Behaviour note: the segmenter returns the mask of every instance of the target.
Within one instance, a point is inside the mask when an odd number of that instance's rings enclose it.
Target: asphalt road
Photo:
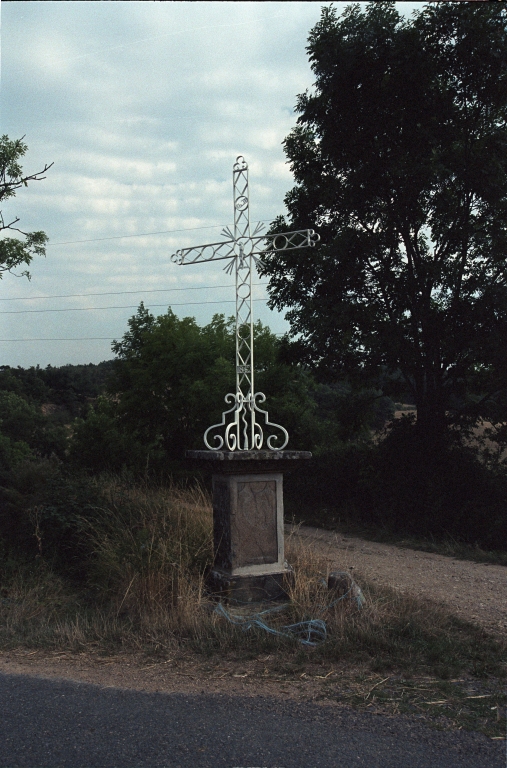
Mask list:
[[[326,768],[351,768],[358,766],[377,768],[505,768],[505,742],[490,740],[478,734],[430,730],[413,720],[355,713],[315,704],[296,704],[263,697],[243,697],[213,694],[152,693],[101,687],[92,684],[19,675],[0,675],[0,768],[156,768]]]

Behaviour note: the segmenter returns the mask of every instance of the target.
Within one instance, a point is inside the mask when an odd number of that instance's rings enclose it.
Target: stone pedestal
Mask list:
[[[284,557],[283,472],[296,469],[299,461],[311,458],[311,453],[299,451],[203,451],[187,451],[186,456],[198,464],[200,468],[212,472],[213,493],[214,549],[214,564],[208,576],[208,585],[211,591],[222,599],[238,603],[271,601],[286,598],[288,581],[292,576]]]

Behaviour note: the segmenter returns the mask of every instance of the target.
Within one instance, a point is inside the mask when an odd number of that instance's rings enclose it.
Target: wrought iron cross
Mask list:
[[[266,250],[282,251],[314,246],[320,238],[313,230],[302,230],[273,235],[259,235],[265,225],[259,223],[250,233],[249,206],[248,166],[243,156],[238,156],[233,168],[234,234],[227,226],[221,234],[231,239],[221,242],[181,249],[171,256],[172,261],[178,264],[191,264],[219,260],[230,260],[224,269],[229,275],[235,270],[236,298],[236,392],[225,395],[225,402],[233,407],[223,412],[221,422],[208,428],[204,434],[204,442],[208,449],[217,451],[225,447],[231,451],[261,450],[264,440],[264,432],[256,417],[258,413],[264,415],[265,427],[280,430],[280,434],[272,434],[267,437],[266,444],[270,450],[282,450],[288,443],[288,433],[284,428],[269,421],[268,413],[258,406],[267,399],[262,392],[254,392],[254,377],[252,287],[253,265],[260,262],[259,256]],[[225,435],[215,434],[212,438],[214,445],[209,442],[211,432],[225,427]],[[227,417],[230,413],[232,419],[227,425]]]

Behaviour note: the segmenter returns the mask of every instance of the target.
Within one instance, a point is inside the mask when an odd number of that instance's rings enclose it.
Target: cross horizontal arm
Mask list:
[[[277,234],[266,234],[249,237],[241,237],[236,241],[232,240],[180,249],[171,255],[171,260],[178,264],[186,264],[197,263],[228,259],[238,255],[235,249],[236,242],[243,245],[245,255],[254,254],[260,254],[270,250],[279,251],[296,249],[314,246],[320,239],[319,235],[310,229]]]
[[[280,251],[296,249],[308,247],[313,247],[320,240],[320,236],[309,228],[308,230],[301,230],[279,234],[270,234],[253,237],[250,240],[252,248],[250,252],[254,254],[261,253],[271,250],[276,251]]]
[[[231,258],[235,255],[234,246],[234,240],[181,249],[171,255],[171,260],[178,264],[204,262]]]

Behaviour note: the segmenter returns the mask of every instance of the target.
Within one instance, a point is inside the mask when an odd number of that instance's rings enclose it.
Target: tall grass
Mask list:
[[[286,541],[287,557],[295,572],[287,607],[265,617],[268,625],[283,632],[274,636],[257,627],[246,632],[215,611],[216,604],[206,592],[205,573],[212,560],[212,513],[210,499],[200,488],[155,488],[130,484],[111,477],[101,481],[102,502],[92,515],[79,521],[86,557],[84,582],[67,581],[61,571],[58,576],[41,557],[3,574],[0,596],[0,647],[26,647],[64,649],[98,649],[106,652],[127,650],[166,654],[187,648],[202,654],[274,653],[283,658],[303,651],[314,659],[365,663],[375,670],[398,669],[412,672],[433,671],[446,678],[464,669],[474,674],[502,674],[506,648],[476,627],[459,620],[425,598],[408,597],[387,588],[375,586],[356,576],[366,600],[361,610],[355,602],[327,589],[329,562],[300,537],[297,530]],[[296,638],[287,638],[283,626],[319,618],[327,623],[327,641],[315,648],[302,649]]]
[[[101,515],[91,520],[83,520],[83,531],[93,551],[89,567],[89,584],[103,601],[116,606],[118,614],[122,611],[137,614],[147,609],[172,610],[193,593],[202,593],[202,578],[212,559],[212,514],[210,500],[199,486],[183,490],[176,487],[154,489],[149,487],[130,486],[111,478],[103,489],[106,502]]]

